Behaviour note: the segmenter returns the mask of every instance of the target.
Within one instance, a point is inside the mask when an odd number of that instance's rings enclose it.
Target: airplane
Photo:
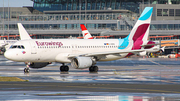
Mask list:
[[[3,39],[5,40],[0,40],[0,48],[4,53],[6,49],[7,50],[8,50],[12,44],[16,43],[18,40],[7,40]]]
[[[71,63],[72,68],[78,69],[82,69],[89,68],[90,73],[91,72],[98,72],[98,66],[95,65],[97,61],[110,61],[119,59],[134,55],[134,54],[138,54],[142,56],[146,55],[147,51],[152,50],[151,48],[155,46],[150,44],[155,44],[155,42],[149,41],[147,40],[149,35],[149,30],[151,19],[153,8],[154,7],[146,7],[141,15],[130,33],[126,38],[122,39],[95,39],[91,40],[87,39],[32,39],[24,28],[21,23],[18,23],[19,35],[20,33],[21,40],[12,45],[10,49],[7,50],[4,54],[5,57],[10,60],[20,62],[25,62],[26,66],[24,70],[25,74],[29,72],[29,67],[34,68],[41,68],[46,66],[52,62],[58,62],[62,64],[60,67],[60,71],[63,72],[67,72],[69,71],[69,67],[64,64]]]

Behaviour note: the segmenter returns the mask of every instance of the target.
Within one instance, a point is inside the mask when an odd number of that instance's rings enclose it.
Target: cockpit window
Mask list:
[[[22,45],[13,45],[9,48],[16,49],[18,48],[19,49],[24,49],[26,48]]]
[[[12,48],[16,48],[18,46],[12,46]]]
[[[21,48],[24,49],[25,49],[24,46],[21,45]]]

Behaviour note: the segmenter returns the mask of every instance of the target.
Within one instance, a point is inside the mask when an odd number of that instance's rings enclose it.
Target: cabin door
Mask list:
[[[31,47],[31,54],[37,54],[37,46],[35,42],[31,41],[30,43]]]

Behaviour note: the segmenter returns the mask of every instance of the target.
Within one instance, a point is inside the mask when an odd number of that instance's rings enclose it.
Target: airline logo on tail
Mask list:
[[[129,38],[129,40],[132,40],[134,44],[133,45],[133,46],[132,50],[139,49],[141,49],[141,45],[149,44],[148,43],[149,41],[147,40],[149,35],[149,30],[151,19],[153,8],[154,7],[146,7],[138,20],[130,33]]]
[[[82,32],[84,39],[93,39],[93,38],[89,32],[83,24],[80,24]]]

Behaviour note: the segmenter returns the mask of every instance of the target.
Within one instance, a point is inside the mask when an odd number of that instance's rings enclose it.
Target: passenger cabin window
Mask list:
[[[13,45],[9,48],[14,49],[24,49],[26,48],[22,45]]]

